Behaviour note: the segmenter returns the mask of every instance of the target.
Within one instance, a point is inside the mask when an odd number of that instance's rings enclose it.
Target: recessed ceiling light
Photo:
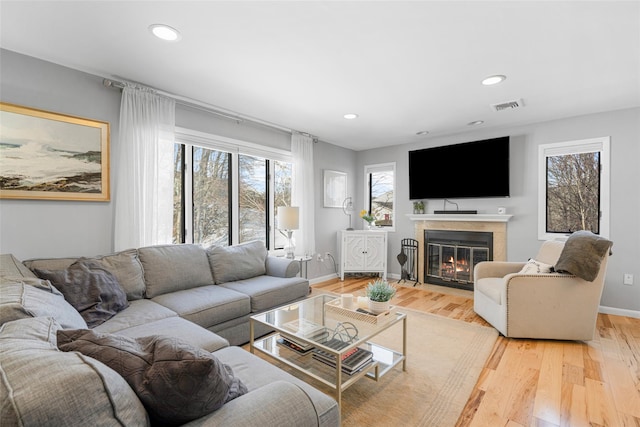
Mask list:
[[[484,123],[485,122],[481,120],[477,120],[475,121],[470,122],[466,125],[471,126],[473,126],[480,125]]]
[[[149,26],[149,30],[153,33],[152,34],[161,39],[167,41],[177,41],[181,39],[181,35],[179,31],[167,25],[161,24],[154,24]]]
[[[416,135],[420,136],[425,135],[426,135],[430,132],[428,131],[424,130],[422,131],[416,132]]]
[[[500,83],[506,79],[506,76],[502,75],[492,75],[482,80],[482,84],[485,85],[494,85]]]
[[[346,119],[351,120],[355,119],[359,117],[359,115],[354,113],[349,113],[342,116]]]

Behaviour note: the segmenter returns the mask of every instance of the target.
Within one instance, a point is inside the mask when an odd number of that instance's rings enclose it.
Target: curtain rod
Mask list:
[[[266,121],[244,115],[189,98],[173,94],[153,88],[151,88],[161,95],[174,99],[178,104],[210,113],[235,121],[239,123],[247,121],[256,124],[288,133],[299,133],[312,138],[315,142],[319,141],[317,137],[308,133],[300,132]],[[103,85],[106,87],[111,87],[119,89],[126,87],[124,82],[108,78],[103,78]],[[140,85],[142,88],[147,86]]]

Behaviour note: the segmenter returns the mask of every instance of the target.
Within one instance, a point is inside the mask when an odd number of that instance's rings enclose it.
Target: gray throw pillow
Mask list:
[[[252,241],[228,247],[214,246],[207,249],[207,253],[215,281],[218,284],[251,278],[266,274],[266,265],[267,251],[264,242],[260,241]]]
[[[576,231],[567,240],[556,264],[554,268],[556,272],[571,274],[590,282],[594,281],[598,275],[603,257],[609,252],[613,242],[602,237],[596,235],[589,231]]]
[[[222,363],[211,353],[191,346],[174,337],[156,336],[136,338],[107,334],[103,334],[87,330],[60,330],[57,334],[58,348],[63,351],[77,351],[102,362],[122,375],[136,393],[149,413],[154,425],[180,425],[208,414],[218,409],[225,403],[247,392],[246,386],[234,376],[230,367]]]
[[[55,287],[63,294],[65,298],[80,314],[90,328],[100,325],[128,306],[127,296],[115,277],[100,264],[94,260],[81,259],[64,270],[45,270],[35,269],[36,274],[42,278],[50,280]]]

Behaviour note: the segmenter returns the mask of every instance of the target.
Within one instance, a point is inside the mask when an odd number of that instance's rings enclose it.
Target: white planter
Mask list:
[[[390,308],[390,301],[381,302],[369,300],[368,303],[369,311],[375,314],[379,314],[388,311]]]

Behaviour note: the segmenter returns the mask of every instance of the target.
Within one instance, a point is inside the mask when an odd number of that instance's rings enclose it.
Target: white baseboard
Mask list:
[[[314,284],[318,283],[337,278],[339,278],[339,276],[335,273],[331,273],[331,274],[314,278],[309,280],[310,285],[314,285]]]
[[[599,312],[605,314],[609,314],[629,317],[636,318],[640,318],[640,311],[617,308],[613,307],[601,306],[599,308]]]

